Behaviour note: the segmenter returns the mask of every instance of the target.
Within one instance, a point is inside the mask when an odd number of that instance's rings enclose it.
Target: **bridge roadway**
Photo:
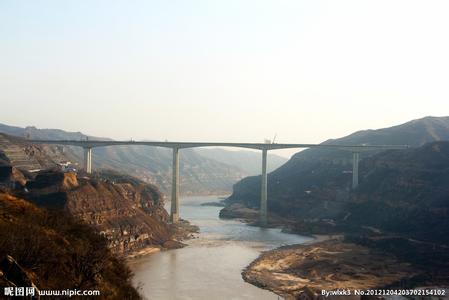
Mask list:
[[[347,145],[325,144],[294,144],[262,143],[233,143],[211,142],[173,142],[143,141],[110,141],[88,140],[30,140],[29,142],[37,144],[51,144],[71,146],[78,146],[84,148],[84,167],[87,173],[92,173],[92,149],[96,147],[100,147],[126,145],[135,145],[171,148],[173,151],[172,168],[173,172],[172,179],[171,204],[170,221],[176,223],[179,219],[179,150],[185,148],[208,147],[232,147],[254,149],[263,151],[262,152],[261,192],[260,209],[260,225],[266,225],[268,220],[267,207],[267,151],[272,150],[298,148],[325,148],[346,150],[353,152],[352,188],[355,189],[358,185],[358,175],[359,153],[364,150],[374,150],[403,149],[409,147],[406,145]]]

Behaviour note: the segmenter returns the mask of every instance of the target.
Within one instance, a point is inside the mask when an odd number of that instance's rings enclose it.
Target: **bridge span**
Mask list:
[[[173,142],[143,141],[111,141],[89,140],[30,140],[29,142],[37,144],[50,144],[72,146],[78,146],[84,148],[84,168],[87,173],[92,173],[92,149],[98,147],[126,145],[138,145],[171,148],[173,152],[172,165],[172,178],[171,207],[170,218],[171,222],[176,223],[179,219],[179,150],[185,148],[208,147],[234,147],[261,150],[262,154],[261,181],[260,220],[260,225],[266,225],[268,220],[267,203],[267,154],[269,150],[287,149],[296,148],[325,148],[346,150],[352,152],[353,156],[352,189],[355,189],[358,185],[358,175],[359,153],[364,150],[374,150],[403,149],[409,147],[406,145],[348,145],[326,144],[313,144],[259,143],[233,143],[211,142]]]

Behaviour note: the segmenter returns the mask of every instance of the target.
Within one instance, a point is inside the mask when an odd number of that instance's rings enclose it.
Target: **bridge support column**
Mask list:
[[[84,165],[85,171],[89,174],[93,173],[92,172],[92,148],[90,147],[85,147],[84,150]]]
[[[359,175],[359,152],[353,152],[353,163],[352,182],[352,189],[356,189],[358,185]]]
[[[261,185],[261,193],[260,212],[260,224],[263,226],[267,225],[267,149],[262,149],[262,164]]]
[[[171,206],[171,210],[170,219],[172,223],[174,223],[178,222],[179,218],[179,148],[175,147],[174,149],[173,147],[172,178],[172,183]]]

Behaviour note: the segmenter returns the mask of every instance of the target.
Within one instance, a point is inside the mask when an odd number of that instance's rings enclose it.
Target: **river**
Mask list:
[[[205,206],[199,204],[206,202],[219,201],[218,197],[190,197],[181,199],[180,213],[182,218],[200,227],[200,233],[198,238],[187,241],[188,246],[180,249],[158,252],[147,256],[132,260],[129,265],[134,273],[133,284],[139,288],[139,292],[145,297],[152,300],[203,299],[280,299],[277,295],[244,282],[241,276],[241,271],[263,251],[283,245],[303,243],[311,238],[292,234],[283,233],[278,229],[269,229],[250,226],[235,220],[221,220],[218,216],[221,207]]]

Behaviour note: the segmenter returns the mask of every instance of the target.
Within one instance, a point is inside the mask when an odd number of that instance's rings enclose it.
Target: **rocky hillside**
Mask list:
[[[316,198],[323,194],[327,196],[332,195],[330,199],[342,199],[348,196],[352,173],[352,152],[317,148],[302,151],[294,155],[287,163],[268,175],[268,195],[270,209],[281,214],[289,214],[304,217],[310,214],[312,210],[321,211],[321,207],[316,205]],[[377,130],[368,130],[360,131],[339,139],[329,140],[323,143],[342,144],[364,144],[371,145],[382,144],[409,145],[413,147],[421,146],[428,142],[443,140],[449,140],[449,117],[427,117],[422,119],[411,121],[401,125]],[[260,196],[260,176],[252,176],[243,179],[234,185],[232,195],[228,198],[227,203],[242,203],[251,208],[258,208]],[[373,156],[380,151],[367,151],[360,154],[362,159]],[[330,202],[326,204],[331,209],[339,210],[338,204]],[[329,190],[323,190],[324,182]],[[360,170],[363,172],[363,165]],[[334,205],[338,207],[330,207]]]
[[[305,180],[290,190],[296,192],[298,196],[292,201],[285,198],[279,198],[270,203],[270,211],[295,222],[294,231],[321,234],[342,232],[349,233],[366,233],[392,237],[392,236],[403,237],[428,243],[449,245],[449,142],[433,142],[417,148],[386,151],[364,159],[360,164],[360,186],[354,191],[350,191],[351,176],[344,172],[340,165],[324,164],[317,165],[315,169],[309,171],[309,175],[304,171]],[[253,205],[250,201],[246,205]]]
[[[56,166],[58,162],[66,160],[67,158],[60,147],[55,147],[39,146],[28,143],[23,139],[3,134],[0,133],[0,159],[23,171],[37,171],[43,169],[51,168]]]
[[[366,226],[379,229],[381,232],[394,233],[409,237],[417,240],[439,244],[443,243],[449,245],[449,142],[433,142],[418,148],[405,150],[384,152],[364,160],[361,165],[363,171],[361,175],[363,179],[359,187],[351,196],[349,203],[345,205],[345,213],[336,218],[342,225],[355,227]]]
[[[108,248],[106,239],[94,232],[92,228],[77,221],[69,215],[59,210],[48,211],[37,207],[29,202],[2,192],[0,192],[0,286],[5,287],[35,287],[39,289],[45,289],[64,290],[68,289],[89,290],[98,290],[102,293],[98,299],[141,299],[136,290],[130,284],[131,272],[122,261],[114,256]]]
[[[35,178],[27,182],[26,187],[28,191],[22,195],[41,207],[61,209],[94,228],[108,240],[109,246],[115,253],[126,254],[150,246],[157,246],[164,247],[169,244],[172,246],[172,231],[168,223],[168,216],[159,190],[154,186],[145,183],[137,179],[115,174],[106,173],[98,174],[93,177],[78,177],[73,173],[63,173],[51,170],[39,172]]]

